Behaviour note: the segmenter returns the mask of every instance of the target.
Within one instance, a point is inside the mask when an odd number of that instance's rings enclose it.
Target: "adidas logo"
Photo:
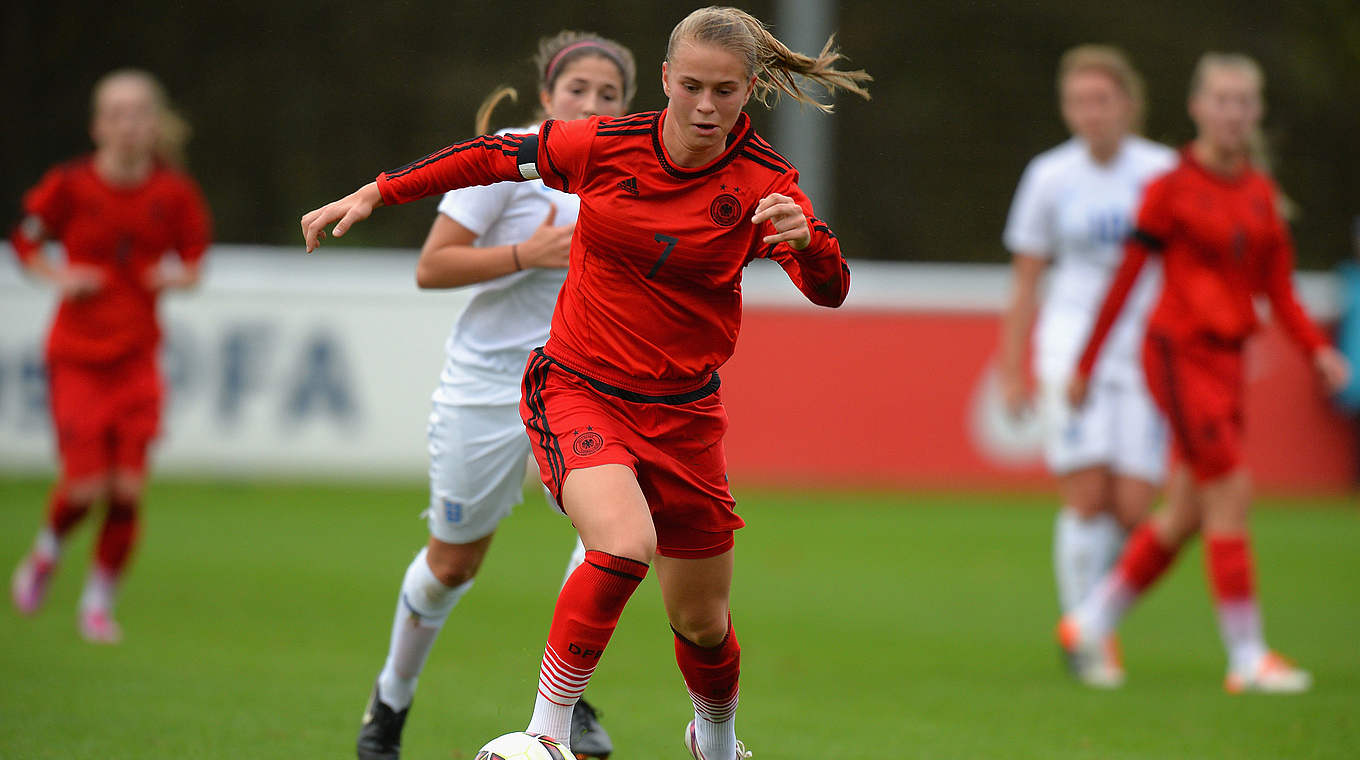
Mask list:
[[[621,190],[635,197],[639,195],[638,185],[635,177],[630,177],[617,183],[617,187]]]

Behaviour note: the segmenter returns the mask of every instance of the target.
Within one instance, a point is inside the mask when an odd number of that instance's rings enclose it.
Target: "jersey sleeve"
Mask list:
[[[206,203],[198,184],[185,176],[181,200],[175,225],[175,249],[178,256],[185,264],[192,265],[197,264],[202,258],[211,241],[211,217]]]
[[[1136,228],[1125,243],[1123,260],[1113,277],[1077,365],[1077,373],[1089,377],[1093,370],[1101,349],[1128,298],[1149,255],[1161,252],[1172,229],[1172,219],[1167,198],[1167,182],[1157,181],[1148,186],[1138,214]]]
[[[1272,249],[1267,259],[1263,287],[1271,306],[1272,314],[1296,343],[1310,354],[1329,343],[1327,339],[1307,315],[1297,300],[1293,284],[1294,247],[1287,225],[1278,213],[1274,213],[1275,222]]]
[[[18,258],[26,264],[40,252],[44,237],[53,238],[59,237],[70,213],[70,197],[66,180],[66,168],[57,167],[50,170],[40,179],[39,183],[25,193],[22,200],[23,219],[11,232],[10,240]],[[42,226],[35,225],[31,219],[37,219]]]
[[[1050,257],[1055,247],[1052,230],[1052,206],[1047,197],[1041,162],[1036,158],[1025,169],[1012,202],[1003,234],[1003,245],[1013,254],[1041,255],[1046,258]]]
[[[378,174],[376,182],[384,204],[391,205],[405,203],[452,190],[509,181],[521,181],[538,178],[539,136],[532,134],[506,134],[481,136],[449,146],[399,168]]]
[[[795,286],[814,304],[831,307],[840,307],[848,294],[850,273],[836,236],[825,222],[815,217],[810,201],[796,184],[796,174],[785,174],[771,190],[792,197],[807,217],[811,238],[809,244],[801,251],[793,249],[787,242],[765,247],[763,255],[779,263]],[[776,233],[767,222],[759,237]]]
[[[463,188],[450,191],[444,195],[438,206],[438,211],[445,216],[469,230],[478,237],[482,236],[500,219],[514,194],[516,185],[508,183],[499,183],[487,186]]]
[[[502,182],[541,179],[549,186],[564,192],[574,192],[587,164],[594,132],[599,122],[598,117],[586,120],[568,121],[547,120],[537,134],[515,134],[485,135],[449,146],[399,168],[379,174],[376,183],[385,204],[394,205],[453,190]]]
[[[540,141],[538,159],[538,172],[546,185],[563,192],[574,193],[585,177],[596,132],[600,124],[599,116],[587,119],[566,121],[554,120],[545,121],[540,130]]]

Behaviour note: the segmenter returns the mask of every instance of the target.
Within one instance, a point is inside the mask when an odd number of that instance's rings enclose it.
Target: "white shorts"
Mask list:
[[[1063,475],[1089,467],[1106,466],[1119,476],[1135,477],[1153,483],[1161,483],[1165,478],[1169,445],[1167,422],[1142,383],[1107,381],[1093,381],[1085,406],[1074,410],[1066,400],[1067,381],[1044,383],[1043,389],[1044,455],[1049,469],[1056,475]]]
[[[473,542],[493,533],[499,524],[522,500],[530,444],[517,405],[463,406],[434,402],[427,431],[429,458],[430,504],[426,514],[431,535],[446,543],[463,544]]]

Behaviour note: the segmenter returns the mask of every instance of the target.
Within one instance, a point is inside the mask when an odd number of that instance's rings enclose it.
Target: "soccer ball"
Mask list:
[[[485,745],[475,756],[475,760],[569,760],[570,756],[566,749],[556,741],[545,735],[521,732],[514,732],[497,737]]]

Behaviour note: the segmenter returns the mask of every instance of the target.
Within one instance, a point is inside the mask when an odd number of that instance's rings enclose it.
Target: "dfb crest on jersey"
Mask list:
[[[714,198],[710,206],[710,215],[713,221],[719,226],[728,227],[734,226],[740,219],[742,211],[739,199],[731,193],[723,192]]]

